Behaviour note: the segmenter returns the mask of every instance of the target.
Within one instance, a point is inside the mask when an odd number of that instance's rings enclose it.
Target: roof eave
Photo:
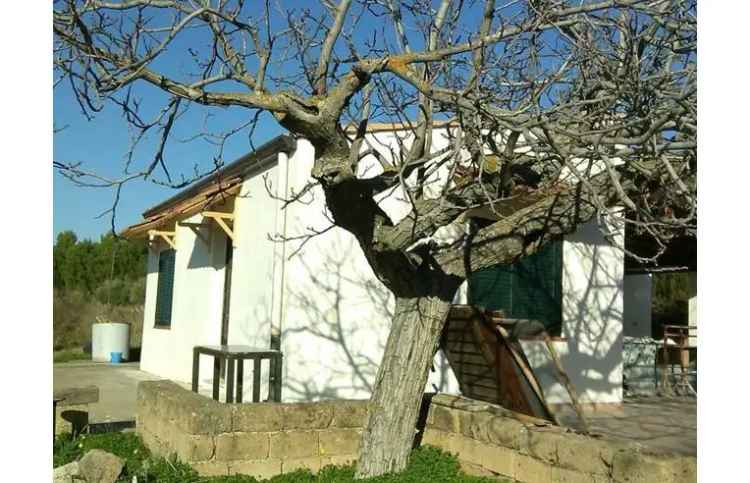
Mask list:
[[[273,165],[278,159],[270,157],[281,152],[290,153],[296,149],[296,140],[290,135],[280,135],[249,153],[228,164],[211,175],[206,177],[162,202],[148,209],[142,213],[144,219],[150,218],[162,211],[167,209],[179,202],[196,195],[208,185],[217,181],[239,175],[244,177],[252,174],[257,171],[264,171]]]

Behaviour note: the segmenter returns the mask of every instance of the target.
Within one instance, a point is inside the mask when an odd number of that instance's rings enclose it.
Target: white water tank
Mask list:
[[[121,352],[123,360],[129,360],[129,324],[123,323],[94,323],[92,326],[92,360],[102,362],[110,362],[112,352]]]

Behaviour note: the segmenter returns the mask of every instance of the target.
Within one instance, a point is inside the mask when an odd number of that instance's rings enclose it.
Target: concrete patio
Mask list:
[[[647,451],[657,453],[696,456],[697,450],[697,423],[696,410],[697,400],[692,397],[650,397],[627,397],[620,408],[584,413],[593,436],[639,444]],[[563,425],[580,430],[581,428],[577,418],[571,410],[566,410],[560,418]]]
[[[622,411],[614,413],[595,413],[589,416],[592,431],[609,438],[638,443],[655,452],[697,456],[697,419],[696,415],[697,399],[689,397],[640,397],[625,399]]]
[[[87,361],[83,362],[70,362],[53,365],[53,386],[55,390],[61,389],[94,385],[99,388],[99,402],[91,405],[89,417],[90,423],[96,424],[100,423],[127,422],[135,420],[137,386],[140,381],[157,380],[162,378],[140,370],[137,362],[120,364],[100,363]]]

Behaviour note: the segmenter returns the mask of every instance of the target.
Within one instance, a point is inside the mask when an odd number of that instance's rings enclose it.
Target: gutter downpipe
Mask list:
[[[287,209],[282,209],[280,231],[282,235],[279,258],[275,263],[280,263],[278,274],[278,278],[274,288],[274,298],[279,301],[276,303],[277,311],[275,319],[275,323],[271,328],[271,339],[270,348],[281,351],[281,336],[283,328],[283,323],[286,312],[284,305],[286,254],[287,218]],[[281,169],[282,189],[281,195],[283,199],[287,199],[289,194],[289,159],[288,154],[281,151],[278,155],[278,165]]]

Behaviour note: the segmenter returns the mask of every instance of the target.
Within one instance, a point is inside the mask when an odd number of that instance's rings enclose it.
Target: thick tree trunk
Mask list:
[[[429,371],[451,303],[438,296],[427,296],[414,298],[397,298],[392,326],[375,383],[367,423],[362,440],[356,474],[357,478],[371,477],[403,470],[407,463],[414,439],[418,414]]]

